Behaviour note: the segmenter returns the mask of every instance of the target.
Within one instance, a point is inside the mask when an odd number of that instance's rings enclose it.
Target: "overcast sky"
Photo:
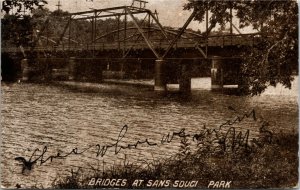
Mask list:
[[[183,11],[183,7],[187,0],[148,0],[147,8],[153,11],[157,10],[161,24],[164,26],[181,27],[189,17],[191,13],[190,11]],[[71,12],[84,11],[90,10],[91,8],[98,9],[118,6],[131,5],[132,1],[133,0],[76,0],[60,0],[61,4],[61,9],[67,11]],[[187,27],[196,30],[200,29],[201,31],[205,31],[205,23],[199,24],[199,22],[194,21]],[[48,5],[45,6],[53,11],[53,10],[57,9],[58,0],[48,0]],[[236,22],[233,24],[238,25],[238,23]]]
[[[183,6],[188,0],[148,0],[147,8],[153,11],[157,10],[161,24],[164,26],[181,27],[185,22],[188,18],[191,12],[187,11],[183,11]],[[90,8],[100,9],[105,8],[119,6],[127,5],[131,5],[132,0],[92,0],[94,1],[88,0],[60,0],[61,4],[61,9],[71,12],[84,11],[90,10]],[[49,0],[46,6],[51,10],[57,9],[58,0]],[[198,22],[194,22],[190,24],[189,28],[204,30],[205,26],[201,26]]]
[[[183,11],[183,6],[187,0],[148,0],[147,8],[153,11],[156,9],[159,14],[159,18],[162,25],[166,26],[181,27],[187,19],[191,12],[187,11]],[[70,12],[84,11],[89,10],[92,8],[98,9],[111,7],[127,5],[131,5],[132,0],[92,0],[94,1],[88,0],[60,0],[61,4],[62,4],[61,9],[66,10]],[[58,0],[52,0],[48,2],[47,7],[51,10],[57,9]]]

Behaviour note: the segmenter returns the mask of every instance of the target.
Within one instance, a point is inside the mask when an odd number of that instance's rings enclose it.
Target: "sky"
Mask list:
[[[183,10],[183,7],[187,0],[146,0],[149,2],[145,8],[149,9],[153,11],[157,10],[159,18],[160,23],[164,26],[169,26],[178,28],[183,26],[186,21],[191,14],[191,11]],[[133,0],[60,0],[61,6],[60,8],[65,11],[71,12],[86,11],[93,9],[99,9],[111,7],[122,6],[126,5],[130,6]],[[190,23],[189,28],[193,28],[191,29],[205,31],[205,23],[201,23],[200,25],[198,21],[194,21]],[[57,9],[58,0],[48,0],[48,4],[45,6],[52,11]],[[237,21],[233,21],[236,26],[238,25]],[[246,30],[241,32],[247,32]]]
[[[157,10],[160,23],[164,26],[169,26],[173,27],[178,28],[182,27],[192,12],[187,10],[183,10],[184,5],[189,0],[145,0],[148,1],[146,8],[151,10],[153,12]],[[100,9],[112,7],[123,6],[130,6],[133,0],[60,0],[61,5],[60,9],[73,13],[74,12],[84,11],[88,11],[92,9]],[[201,23],[197,21],[192,21],[188,27],[195,30],[205,31],[205,22]],[[51,11],[57,10],[58,0],[47,0],[48,4],[45,5],[45,8],[47,8]],[[258,32],[251,29],[251,28],[247,28],[240,30],[243,33],[247,33]],[[238,26],[238,22],[237,19],[233,19],[234,26]],[[233,30],[234,33],[238,33],[234,28]],[[229,28],[229,22],[225,27]],[[1,16],[2,17],[4,13],[2,11]],[[3,1],[1,0],[1,5]]]
[[[183,6],[187,0],[146,0],[149,2],[145,8],[149,9],[153,11],[153,13],[156,9],[159,15],[159,19],[162,25],[165,26],[179,27],[183,25],[191,13],[190,11],[183,11]],[[84,11],[90,10],[92,8],[99,9],[118,6],[131,5],[132,0],[78,0],[60,0],[61,5],[61,9],[71,12]],[[58,0],[49,0],[46,6],[51,10],[57,9]],[[195,26],[195,22],[193,28],[199,28],[199,26]]]

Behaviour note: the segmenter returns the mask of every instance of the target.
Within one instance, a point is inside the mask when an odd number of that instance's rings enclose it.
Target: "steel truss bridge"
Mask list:
[[[89,56],[98,57],[99,52],[114,50],[120,52],[117,57],[114,54],[114,58],[126,58],[132,51],[141,50],[150,50],[154,59],[169,59],[174,58],[174,50],[182,49],[196,51],[194,58],[209,58],[210,54],[208,49],[232,47],[253,46],[260,38],[260,33],[242,34],[233,34],[233,27],[239,32],[237,28],[230,22],[230,34],[209,35],[208,14],[206,16],[206,31],[202,33],[189,30],[187,28],[196,15],[196,11],[193,12],[181,28],[177,30],[169,27],[163,27],[160,23],[157,14],[146,8],[130,6],[115,7],[102,9],[95,9],[88,11],[72,13],[61,20],[64,24],[63,31],[55,36],[49,34],[49,26],[54,18],[48,17],[41,28],[38,34],[36,32],[32,47],[23,47],[21,51],[25,53],[31,51],[38,52],[45,57],[53,55],[53,52],[63,52],[67,54],[74,52],[89,52]],[[77,25],[83,22],[81,21],[89,22],[89,32],[84,34],[86,38],[80,41],[77,39],[80,32]],[[111,18],[111,22],[116,22],[115,26],[108,29],[101,28],[101,21]],[[19,50],[14,47],[3,47],[1,52],[14,52]]]
[[[241,34],[237,27],[232,23],[232,16],[230,22],[230,32],[226,34],[211,35],[210,32],[213,27],[209,25],[209,15],[207,11],[205,21],[206,31],[201,33],[186,29],[198,12],[194,10],[181,28],[177,29],[162,26],[158,18],[157,12],[153,12],[143,6],[137,7],[133,5],[131,6],[123,6],[100,9],[93,9],[88,11],[71,13],[63,17],[49,16],[44,22],[43,26],[35,33],[31,47],[20,47],[20,50],[14,47],[3,47],[1,52],[22,52],[25,59],[29,53],[37,54],[39,64],[53,69],[53,64],[57,64],[66,65],[64,70],[68,73],[70,81],[76,78],[75,73],[85,72],[88,63],[92,64],[90,70],[94,70],[95,65],[100,64],[109,66],[109,62],[123,62],[121,67],[123,68],[123,63],[134,60],[138,64],[144,63],[153,65],[155,84],[154,89],[158,91],[165,91],[167,83],[171,81],[179,83],[181,91],[189,91],[191,86],[190,82],[191,76],[189,72],[191,69],[190,65],[199,63],[204,60],[212,62],[212,87],[217,88],[222,88],[226,83],[231,84],[237,82],[226,82],[226,74],[232,76],[238,79],[238,61],[231,61],[240,58],[244,47],[254,46],[261,38],[260,33]],[[28,74],[30,69],[30,65],[26,59],[22,62],[25,73],[23,78],[28,79]],[[173,67],[179,68],[180,72],[167,78],[169,70],[165,68],[167,64],[169,69]],[[103,67],[99,68],[96,73],[88,74],[84,77],[89,77],[103,71]],[[57,33],[54,28],[60,24],[63,29]],[[233,34],[234,29],[240,34]],[[50,71],[42,71],[46,74]],[[61,64],[59,59],[64,60]],[[229,10],[231,15],[233,10]],[[81,64],[86,66],[77,66]]]

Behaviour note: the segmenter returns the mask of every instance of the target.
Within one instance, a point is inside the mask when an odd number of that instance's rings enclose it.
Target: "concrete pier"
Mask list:
[[[89,65],[89,66],[91,70],[90,74],[91,76],[92,74],[90,82],[91,81],[92,82],[102,82],[103,74],[103,69],[102,62],[99,60],[94,60],[93,59],[92,64]]]
[[[214,90],[218,90],[223,89],[223,81],[224,83],[223,76],[224,76],[223,71],[223,60],[220,58],[222,57],[214,56],[212,59],[211,77],[211,89]]]
[[[156,60],[155,63],[155,74],[154,72],[155,78],[154,76],[155,81],[154,90],[156,91],[163,92],[167,91],[166,82],[166,76],[165,72],[166,61],[164,60]]]
[[[191,93],[191,80],[190,69],[190,65],[184,64],[182,65],[181,66],[181,72],[179,80],[179,89],[180,93],[184,94],[188,94]]]
[[[21,80],[24,81],[28,81],[29,79],[29,74],[30,70],[28,62],[28,59],[22,59],[21,62],[21,66],[22,76]]]
[[[76,64],[76,60],[75,57],[71,57],[69,58],[68,67],[68,79],[72,81],[72,80],[76,80],[75,79],[76,75],[75,77],[76,72],[75,68]]]

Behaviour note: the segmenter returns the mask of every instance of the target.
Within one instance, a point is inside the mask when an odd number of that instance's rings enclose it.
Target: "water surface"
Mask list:
[[[94,84],[80,83],[79,88],[72,88],[53,85],[24,83],[8,84],[2,83],[1,125],[2,135],[1,155],[2,187],[14,187],[18,183],[23,187],[29,187],[35,185],[39,187],[51,187],[51,184],[56,177],[70,174],[70,170],[80,167],[86,171],[95,168],[103,169],[108,168],[112,164],[119,164],[127,160],[133,162],[140,162],[163,159],[174,155],[178,150],[179,140],[175,139],[172,143],[153,147],[142,145],[135,149],[123,151],[119,155],[114,155],[114,151],[109,151],[103,158],[95,156],[95,150],[88,151],[83,155],[71,155],[65,159],[55,160],[40,166],[35,166],[33,170],[22,173],[22,165],[13,159],[18,156],[30,157],[34,149],[47,146],[49,151],[47,155],[70,152],[75,147],[84,148],[98,143],[102,145],[115,142],[123,126],[128,124],[128,130],[122,142],[123,144],[135,142],[139,140],[148,139],[152,142],[160,142],[162,136],[170,132],[178,131],[183,128],[190,133],[194,133],[202,129],[203,125],[214,129],[226,120],[234,118],[238,115],[255,109],[259,118],[263,118],[269,122],[272,131],[297,132],[298,128],[298,77],[293,83],[292,90],[285,89],[281,86],[274,88],[269,88],[263,95],[255,97],[234,96],[212,93],[210,89],[210,78],[203,78],[192,80],[193,91],[191,97],[183,100],[178,94],[171,94],[167,96],[158,96],[149,88],[109,84]],[[249,119],[237,126],[241,131],[249,129],[254,137],[258,132],[258,126]],[[236,108],[237,112],[231,111],[228,107]],[[154,81],[146,81],[148,85]],[[83,90],[88,88],[97,90]]]

